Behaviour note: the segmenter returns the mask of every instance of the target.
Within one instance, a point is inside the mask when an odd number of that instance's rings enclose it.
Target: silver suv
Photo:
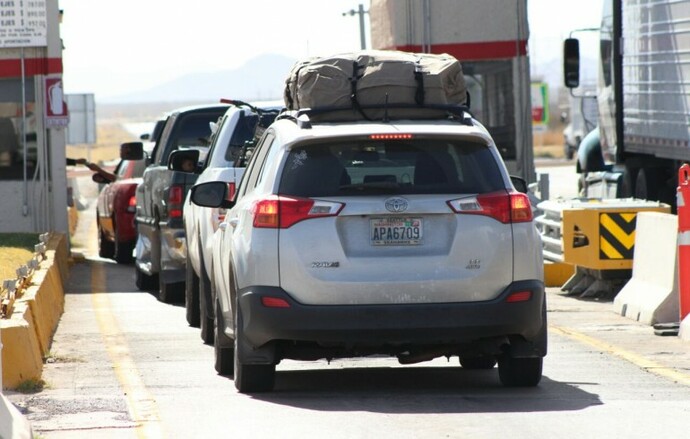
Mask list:
[[[281,114],[261,138],[235,195],[224,182],[209,182],[193,187],[192,201],[203,206],[231,208],[214,236],[213,248],[213,282],[216,289],[216,368],[220,374],[234,374],[235,385],[241,393],[272,390],[276,365],[283,359],[313,360],[385,354],[397,357],[401,364],[410,364],[444,356],[457,356],[464,369],[491,369],[498,363],[499,380],[506,386],[536,386],[540,381],[547,348],[546,311],[541,243],[528,197],[517,191],[487,130],[467,113],[461,111],[452,118],[427,121],[315,123],[306,111]]]

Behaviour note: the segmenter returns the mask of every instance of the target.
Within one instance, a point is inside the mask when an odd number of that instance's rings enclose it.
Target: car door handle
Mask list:
[[[234,219],[230,219],[228,222],[233,228],[233,229],[237,227],[238,223],[238,218],[232,218]]]

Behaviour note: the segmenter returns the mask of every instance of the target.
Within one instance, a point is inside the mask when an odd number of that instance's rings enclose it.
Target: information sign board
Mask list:
[[[35,47],[42,47],[47,46],[47,0],[0,0],[0,48]]]

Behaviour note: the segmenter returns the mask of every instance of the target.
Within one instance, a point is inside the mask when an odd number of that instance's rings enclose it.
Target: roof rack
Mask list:
[[[246,107],[252,111],[258,114],[271,113],[279,113],[280,110],[276,109],[265,109],[259,108],[249,103],[239,100],[229,99],[225,98],[221,98],[220,101],[221,103],[233,105],[237,107]]]
[[[285,110],[278,115],[276,120],[284,119],[293,121],[301,128],[311,128],[311,117],[316,116],[320,116],[345,111],[358,111],[363,116],[363,120],[371,121],[376,120],[387,122],[393,119],[388,116],[388,110],[395,109],[411,109],[415,110],[444,111],[448,119],[457,121],[461,124],[471,126],[473,116],[468,107],[464,105],[452,105],[430,104],[425,105],[407,104],[380,104],[376,105],[365,105],[358,108],[348,107],[328,107],[306,108],[295,110]],[[379,119],[368,118],[362,110],[384,110],[385,114],[383,118]],[[326,118],[318,118],[323,122],[335,122],[341,120],[335,119],[331,121]],[[411,120],[432,120],[419,117]],[[395,117],[394,120],[409,119],[409,118]]]

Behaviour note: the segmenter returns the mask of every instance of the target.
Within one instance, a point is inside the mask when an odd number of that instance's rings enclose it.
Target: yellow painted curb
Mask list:
[[[40,379],[42,373],[43,363],[39,343],[34,326],[30,308],[27,303],[16,302],[11,318],[0,320],[0,335],[2,339],[2,383],[4,389],[13,389],[23,382],[29,379]]]
[[[575,274],[575,266],[570,264],[565,263],[545,262],[544,265],[544,278],[546,287],[561,287]]]
[[[16,388],[21,382],[31,378],[40,379],[43,366],[42,359],[49,351],[54,333],[64,309],[64,284],[69,273],[66,236],[54,233],[47,245],[46,258],[40,264],[40,268],[32,275],[31,284],[15,303],[12,318],[0,320],[0,334],[2,338],[2,385],[6,388]]]

